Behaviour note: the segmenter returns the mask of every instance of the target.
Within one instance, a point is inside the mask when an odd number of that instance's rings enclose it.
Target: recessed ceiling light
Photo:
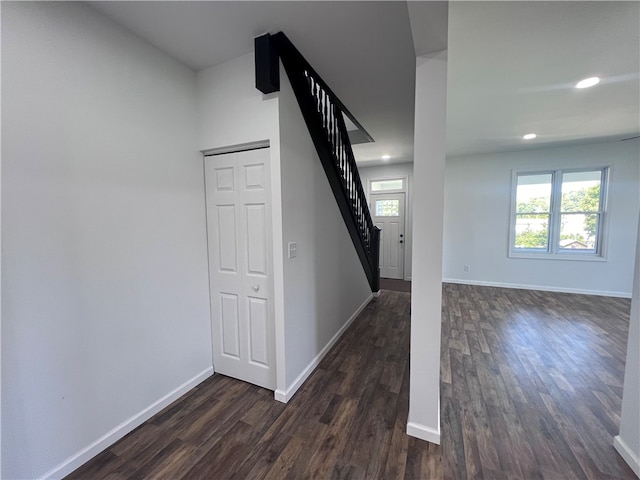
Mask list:
[[[528,133],[530,134],[525,134],[523,137],[523,139],[528,140],[536,138],[537,135],[534,133]]]
[[[591,87],[599,83],[600,81],[599,77],[591,77],[582,80],[578,82],[575,86],[575,88],[581,89]]]
[[[386,154],[384,156],[383,154],[381,158],[384,160],[387,160],[391,158],[391,156]]]

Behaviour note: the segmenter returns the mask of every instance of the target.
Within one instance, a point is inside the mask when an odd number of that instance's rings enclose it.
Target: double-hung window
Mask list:
[[[510,241],[510,256],[533,256],[543,258],[557,258],[562,255],[586,258],[602,257],[608,168],[598,168],[528,172],[514,172]]]

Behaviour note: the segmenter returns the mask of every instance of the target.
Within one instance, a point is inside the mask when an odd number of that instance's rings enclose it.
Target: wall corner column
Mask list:
[[[632,294],[632,300],[626,361],[619,435],[614,438],[614,447],[640,479],[640,411],[639,407],[640,403],[640,218],[638,224],[638,235],[637,239],[635,269]]]
[[[417,58],[416,75],[414,152],[414,185],[418,186],[413,193],[413,243],[422,247],[413,250],[412,271],[412,298],[409,412],[407,434],[436,444],[440,444],[440,399],[439,395],[442,283],[443,220],[444,194],[447,77],[447,50]]]

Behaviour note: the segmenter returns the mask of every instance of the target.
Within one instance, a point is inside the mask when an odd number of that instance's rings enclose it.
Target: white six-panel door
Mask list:
[[[397,193],[393,194],[371,194],[371,213],[375,224],[381,229],[380,236],[380,251],[379,256],[380,276],[386,278],[403,279],[404,271],[404,221],[405,193]]]
[[[271,218],[269,198],[269,149],[260,149],[205,157],[207,217],[214,368],[216,372],[236,378],[270,389],[275,390],[275,354],[272,281]]]

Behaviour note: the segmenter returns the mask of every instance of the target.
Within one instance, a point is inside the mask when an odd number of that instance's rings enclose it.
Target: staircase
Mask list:
[[[255,38],[256,87],[263,93],[267,94],[279,91],[279,65],[281,61],[289,79],[303,116],[337,203],[373,292],[379,291],[379,228],[373,224],[353,153],[343,115],[353,117],[342,103],[304,58],[283,32],[272,35],[268,34]]]

